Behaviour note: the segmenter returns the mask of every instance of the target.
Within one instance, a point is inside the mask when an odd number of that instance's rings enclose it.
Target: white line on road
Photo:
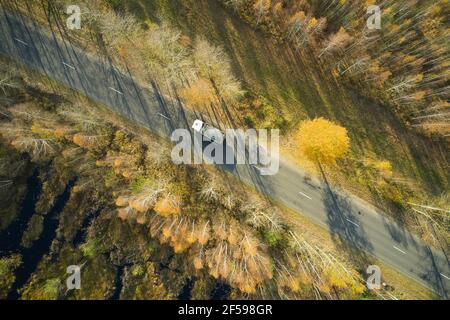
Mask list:
[[[109,87],[109,89],[121,95],[123,95],[123,93],[111,87]]]
[[[63,61],[62,64],[74,70],[75,70],[75,67],[72,66],[68,64]]]
[[[448,280],[450,280],[450,277],[447,276],[441,273],[440,274],[440,275]]]
[[[404,254],[406,254],[406,252],[395,246],[393,246],[394,248]]]
[[[168,120],[169,120],[171,119],[166,116],[160,113],[158,113],[156,114]]]
[[[356,223],[347,218],[346,219],[347,221],[351,223],[357,227],[358,227],[360,226]]]
[[[25,42],[17,38],[14,38],[14,40],[26,46],[27,46],[29,45]]]
[[[298,193],[311,200],[312,200],[312,198],[304,193],[302,192],[298,192]]]

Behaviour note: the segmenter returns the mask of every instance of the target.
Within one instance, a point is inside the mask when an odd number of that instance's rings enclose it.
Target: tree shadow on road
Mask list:
[[[442,272],[445,272],[439,268],[436,261],[436,258],[431,249],[428,245],[424,248],[427,258],[430,260],[428,261],[424,259],[423,263],[429,266],[420,276],[421,278],[432,286],[435,292],[439,293],[443,297],[446,299],[449,299],[447,288],[445,281],[448,281],[448,279],[443,279]]]
[[[327,222],[333,240],[338,250],[346,254],[355,265],[363,269],[360,273],[365,273],[367,266],[371,265],[374,259],[365,252],[372,253],[373,247],[367,236],[363,227],[360,222],[359,215],[361,213],[353,211],[349,198],[333,190],[327,179],[322,166],[320,166],[323,179],[323,202],[327,212]]]

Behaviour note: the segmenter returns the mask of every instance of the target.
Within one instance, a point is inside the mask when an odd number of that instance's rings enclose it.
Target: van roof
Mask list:
[[[200,120],[196,119],[198,120],[195,120],[192,126],[192,127],[195,131],[200,132],[203,126],[204,122]]]

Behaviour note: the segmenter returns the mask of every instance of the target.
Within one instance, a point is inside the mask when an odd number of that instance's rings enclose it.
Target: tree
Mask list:
[[[218,95],[227,102],[233,103],[239,100],[243,96],[244,92],[241,87],[241,83],[234,77],[231,66],[230,60],[222,48],[212,45],[205,39],[200,38],[196,40],[194,48],[193,57],[194,63],[201,77],[210,80],[213,87],[217,92]]]
[[[203,79],[199,78],[188,88],[181,90],[180,95],[183,100],[187,103],[187,105],[200,108],[208,105],[212,102],[216,100],[216,96],[213,88],[210,82]]]
[[[283,2],[277,2],[274,6],[272,10],[273,13],[275,17],[280,17],[283,10]]]
[[[255,23],[259,24],[262,18],[269,12],[271,5],[271,0],[257,0],[253,7],[255,11],[255,14],[257,18],[257,22]]]
[[[86,148],[94,148],[98,145],[99,139],[102,137],[98,135],[86,135],[78,133],[74,135],[72,139],[73,143],[81,147]]]
[[[14,80],[14,76],[11,73],[7,73],[0,77],[0,89],[4,96],[5,95],[6,97],[8,90],[21,88],[20,87],[20,84]]]
[[[124,43],[139,33],[139,27],[138,23],[134,17],[130,15],[122,14],[117,14],[113,11],[106,11],[102,12],[95,12],[89,13],[88,18],[91,23],[97,25],[98,29],[103,36],[107,44],[112,48],[116,50]]]
[[[331,35],[325,47],[324,47],[319,55],[319,59],[323,54],[328,53],[332,53],[342,51],[353,39],[346,31],[342,26],[337,33]]]
[[[144,59],[145,64],[152,75],[157,78],[165,78],[175,83],[179,83],[183,79],[191,80],[192,76],[192,69],[191,60],[188,55],[189,53],[186,47],[182,45],[182,34],[177,30],[164,22],[160,25],[152,25],[145,35],[145,40],[140,44],[141,48],[140,51]]]
[[[16,278],[14,273],[17,268],[22,264],[22,257],[18,254],[13,254],[13,255],[0,258],[0,299],[6,299],[10,288],[14,282]]]
[[[46,281],[44,285],[44,291],[48,296],[48,298],[55,299],[57,298],[58,293],[60,289],[61,282],[59,278],[53,278],[46,280]]]
[[[154,209],[156,213],[164,217],[167,217],[180,214],[181,210],[181,206],[180,204],[181,202],[178,196],[173,195],[169,193],[168,195],[159,199],[156,203]]]
[[[298,130],[297,136],[296,136],[300,152],[307,156],[311,161],[318,162],[321,164],[333,164],[336,160],[338,158],[342,156],[349,150],[350,142],[346,129],[334,123],[323,118],[318,118],[302,122]]]
[[[14,139],[11,143],[17,150],[24,151],[28,152],[32,156],[34,160],[44,159],[55,154],[58,146],[55,144],[54,140],[50,139],[40,138],[32,136],[25,136]]]
[[[294,14],[289,20],[288,25],[288,37],[293,38],[304,28],[306,19],[306,16],[304,11],[299,11]]]
[[[201,199],[211,203],[218,203],[216,202],[223,198],[223,194],[225,193],[218,179],[212,176],[211,176],[210,180],[206,181],[202,183],[200,192],[199,193]]]

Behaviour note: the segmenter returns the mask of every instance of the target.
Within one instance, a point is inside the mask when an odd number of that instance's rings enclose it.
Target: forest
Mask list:
[[[12,182],[20,171],[24,177],[32,175],[37,171],[42,190],[18,246],[33,249],[33,243],[38,242],[46,220],[61,193],[68,193],[65,205],[59,213],[59,221],[49,249],[22,290],[21,297],[25,299],[51,299],[64,297],[62,278],[65,273],[65,263],[74,262],[87,268],[82,281],[88,283],[81,292],[75,292],[65,298],[105,299],[113,295],[114,266],[122,266],[124,286],[120,298],[167,299],[177,297],[180,293],[186,277],[196,277],[193,293],[198,298],[208,298],[208,289],[213,292],[215,279],[222,279],[233,289],[231,293],[235,298],[249,296],[267,298],[277,296],[281,298],[357,296],[365,293],[357,272],[346,266],[330,253],[306,241],[300,234],[296,234],[278,214],[278,209],[250,191],[246,191],[214,169],[174,166],[169,160],[170,155],[167,144],[148,134],[138,137],[133,126],[93,108],[83,99],[71,100],[69,94],[57,97],[45,91],[46,83],[37,88],[31,86],[37,78],[29,83],[18,75],[11,74],[10,82],[16,85],[6,90],[9,105],[2,113],[2,149],[13,148],[2,156],[2,176],[8,175]],[[21,256],[15,253],[2,258],[2,298],[15,296],[9,289],[15,282],[13,271],[21,266]],[[15,208],[4,208],[1,213],[15,212],[23,194],[11,188],[2,188],[3,197],[14,199]],[[8,220],[1,218],[7,228]]]
[[[4,9],[24,15],[60,37],[115,65],[120,71],[131,74],[143,84],[155,84],[163,95],[213,120],[219,127],[276,128],[283,134],[282,156],[305,168],[309,175],[321,178],[376,205],[426,243],[446,252],[450,249],[448,143],[450,134],[449,101],[449,1],[382,0],[382,29],[367,30],[366,7],[375,1],[250,0],[122,1],[112,0],[80,1],[83,27],[79,30],[67,30],[65,8],[71,1],[58,0],[2,1]],[[366,265],[379,262],[354,248],[343,253],[340,240],[308,230],[317,230],[293,215],[289,209],[237,181],[233,176],[209,165],[174,165],[170,158],[170,143],[84,96],[14,62],[11,58],[0,58],[0,266],[0,299],[271,299],[428,299],[437,297],[397,271],[389,271],[383,279],[390,284],[376,293],[365,286]],[[65,287],[67,265],[82,265],[82,289],[69,291]]]
[[[448,44],[449,30],[448,20],[449,10],[448,1],[367,1],[339,1],[335,0],[317,1],[282,1],[260,0],[256,1],[238,0],[222,1],[231,7],[251,23],[280,40],[287,41],[298,51],[311,50],[320,63],[331,72],[338,81],[347,82],[358,91],[392,107],[409,127],[431,134],[449,136],[448,100],[449,94],[448,80],[449,70]],[[378,30],[370,30],[366,24],[365,14],[369,5],[377,4],[382,11],[381,21],[383,26]]]

